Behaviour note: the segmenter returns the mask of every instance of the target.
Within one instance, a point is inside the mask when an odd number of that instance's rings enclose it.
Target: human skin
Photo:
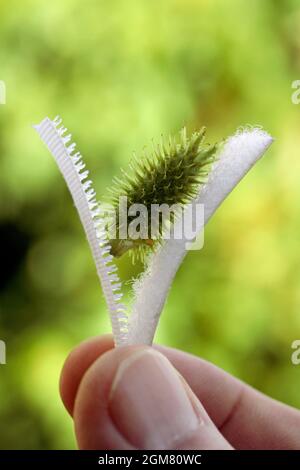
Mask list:
[[[186,353],[174,349],[158,346],[151,348],[143,345],[114,348],[112,336],[108,335],[89,339],[74,349],[66,360],[61,375],[60,390],[63,403],[73,419],[79,449],[115,450],[143,449],[300,449],[300,411],[272,399],[259,392],[208,362]]]

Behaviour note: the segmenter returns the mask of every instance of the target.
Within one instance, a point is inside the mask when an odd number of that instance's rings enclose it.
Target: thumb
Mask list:
[[[110,350],[94,362],[83,377],[75,400],[74,417],[77,440],[80,448],[85,449],[207,449],[231,449],[230,445],[220,433],[191,389],[164,355],[151,348],[140,346],[138,347],[126,347]]]

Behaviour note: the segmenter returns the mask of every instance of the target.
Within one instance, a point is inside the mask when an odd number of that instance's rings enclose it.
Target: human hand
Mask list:
[[[60,387],[62,399],[68,411],[73,417],[78,444],[81,449],[115,450],[148,449],[300,449],[300,411],[269,398],[208,362],[183,352],[165,347],[128,346],[114,349],[111,335],[91,339],[78,346],[67,359],[62,372]]]

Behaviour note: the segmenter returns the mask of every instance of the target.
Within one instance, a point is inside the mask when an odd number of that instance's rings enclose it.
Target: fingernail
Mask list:
[[[197,429],[200,423],[200,419],[186,391],[186,387],[175,369],[163,355],[151,349],[144,349],[136,352],[122,362],[118,369],[112,385],[110,400],[110,413],[116,425],[125,438],[136,447],[143,449],[171,449],[190,435]]]

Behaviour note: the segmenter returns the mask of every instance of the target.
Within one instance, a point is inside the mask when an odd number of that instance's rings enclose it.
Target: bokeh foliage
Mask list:
[[[299,407],[300,370],[290,362],[292,340],[300,338],[300,261],[299,252],[300,212],[299,107],[291,103],[291,81],[300,78],[300,5],[298,0],[150,0],[53,0],[49,2],[34,0],[0,1],[0,79],[6,82],[8,104],[0,106],[0,231],[1,249],[0,338],[7,342],[7,366],[0,366],[0,448],[70,448],[75,446],[71,422],[59,400],[58,381],[60,370],[68,351],[84,338],[110,330],[107,315],[90,254],[78,219],[63,180],[50,156],[30,126],[45,117],[60,114],[70,129],[92,172],[98,195],[102,195],[121,165],[125,168],[133,151],[142,152],[144,145],[163,134],[176,133],[185,123],[191,131],[205,124],[208,128],[208,139],[212,142],[233,133],[241,124],[260,124],[276,138],[274,146],[221,207],[206,229],[204,250],[189,253],[176,278],[158,332],[157,341],[200,355],[278,399]],[[117,262],[129,293],[131,278],[139,272],[140,266],[131,266],[129,256]]]

